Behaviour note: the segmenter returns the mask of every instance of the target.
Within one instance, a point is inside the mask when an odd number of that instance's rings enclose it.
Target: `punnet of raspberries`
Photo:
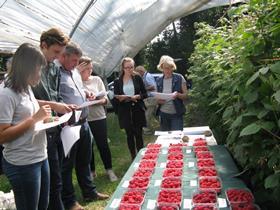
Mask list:
[[[186,146],[188,145],[184,143],[180,143],[172,144],[172,143],[168,146],[171,147],[181,147]]]
[[[198,168],[207,167],[213,167],[215,166],[215,162],[213,158],[209,158],[211,159],[199,159],[197,160],[197,164]]]
[[[182,147],[171,147],[168,149],[168,153],[182,153]]]
[[[135,204],[125,204],[121,203],[119,209],[120,210],[141,210],[141,205]]]
[[[156,160],[158,158],[158,154],[154,153],[149,153],[151,154],[146,154],[141,158],[144,160]]]
[[[197,152],[196,154],[196,158],[199,159],[206,159],[213,158],[213,153],[212,153],[208,151],[204,151],[204,153],[202,150],[201,152]]]
[[[144,193],[145,195],[144,191],[136,190],[128,190],[122,197],[121,202],[119,203],[124,204],[142,204],[144,200]]]
[[[139,168],[154,168],[156,166],[156,162],[154,161],[142,160],[139,165]]]
[[[183,154],[181,153],[170,153],[169,155],[168,153],[167,159],[170,160],[183,160]]]
[[[199,146],[201,147],[194,147],[194,151],[196,155],[198,152],[205,151],[209,151],[208,147],[204,146]]]
[[[222,192],[221,191],[221,187],[222,188],[220,179],[217,177],[199,177],[199,189],[202,190],[213,190],[217,192],[218,193]]]
[[[193,146],[207,146],[207,142],[205,140],[201,140],[199,141],[195,141],[193,144]]]
[[[195,204],[207,204],[211,203],[212,204],[216,204],[217,202],[217,195],[215,191],[199,191],[201,192],[196,192],[192,197],[192,203]]]
[[[134,177],[129,181],[129,185],[128,188],[133,189],[147,189],[149,182],[149,178],[145,177]]]
[[[227,190],[226,191],[226,195],[227,199],[230,204],[245,204],[249,203],[249,204],[254,202],[254,198],[252,194],[249,190],[245,189],[229,189]]]
[[[217,208],[218,210],[217,205],[213,204],[196,204],[198,205],[194,205],[192,209],[193,210],[217,210]]]
[[[248,204],[231,204],[230,207],[231,205],[231,210],[260,210],[260,207],[255,204],[251,203],[246,203]]]
[[[182,169],[172,168],[166,168],[163,173],[163,177],[181,177],[182,175]]]
[[[217,172],[215,168],[213,167],[207,167],[203,168],[199,168],[198,173],[198,175],[199,177],[204,176],[217,176]]]
[[[157,210],[178,210],[179,209],[177,205],[167,204],[160,204],[159,206],[158,204]]]
[[[139,168],[138,170],[134,172],[133,177],[148,177],[148,178],[153,174],[154,170],[155,169],[145,168]]]
[[[175,161],[168,161],[166,165],[166,168],[178,168],[182,169],[183,167],[183,161],[179,161],[173,160]]]
[[[150,148],[159,148],[157,149],[161,148],[161,144],[149,143],[147,146],[148,150]]]
[[[168,189],[181,189],[181,178],[172,178],[168,177],[170,178],[165,178],[163,179],[161,184],[161,188]]]
[[[160,150],[159,148],[149,148],[145,151],[145,155],[150,154],[157,154],[161,151]]]
[[[175,204],[179,206],[181,204],[182,194],[180,190],[168,190],[162,189],[159,194],[157,201],[159,206],[162,203]]]

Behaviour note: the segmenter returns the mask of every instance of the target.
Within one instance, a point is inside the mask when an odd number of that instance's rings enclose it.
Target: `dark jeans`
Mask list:
[[[183,130],[183,117],[181,114],[180,116],[176,114],[169,114],[161,112],[159,113],[160,117],[160,127],[162,131],[182,130]]]
[[[89,127],[88,122],[82,124],[80,132],[80,138],[73,146],[70,153],[69,157],[64,158],[63,163],[62,175],[63,181],[63,189],[62,196],[64,205],[66,209],[71,207],[75,203],[76,199],[75,192],[72,180],[72,171],[75,165],[76,174],[78,182],[82,192],[83,198],[91,198],[97,196],[96,187],[93,183],[93,180],[91,175],[90,164],[92,153],[92,149],[91,132]]]
[[[90,121],[89,124],[90,128],[92,133],[94,137],[94,140],[97,146],[99,152],[105,169],[111,169],[112,167],[111,151],[110,150],[107,139],[107,126],[106,119],[100,119],[102,120]],[[92,153],[91,168],[92,171],[95,171],[95,164],[94,157],[94,153]]]
[[[132,159],[133,159],[137,156],[136,155],[144,146],[142,132],[142,127],[139,127],[131,125],[129,128],[125,128],[126,133],[127,137],[127,142],[129,150],[131,154]]]
[[[3,168],[4,172],[8,179],[11,185],[14,192],[16,206],[17,210],[46,210],[48,206],[49,196],[49,167],[47,159],[43,161],[37,163],[26,165],[20,165],[22,166],[15,165],[8,163],[3,157]]]
[[[60,136],[60,132],[58,130],[57,132],[47,133],[47,137],[48,145],[47,147],[48,151],[48,158],[50,169],[50,199],[49,203],[48,210],[64,210],[64,206],[63,204],[61,195],[62,191],[62,178],[61,174],[62,166],[63,155],[64,155],[62,143]]]

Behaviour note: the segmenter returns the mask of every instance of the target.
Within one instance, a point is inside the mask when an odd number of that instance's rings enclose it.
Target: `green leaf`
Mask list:
[[[270,67],[271,71],[276,73],[280,74],[280,62],[277,62]]]
[[[261,119],[269,113],[269,110],[263,109],[265,110],[260,111],[258,115],[257,114],[258,119]]]
[[[264,75],[265,74],[269,71],[269,67],[264,67],[260,69],[259,72]]]
[[[278,121],[278,128],[280,128],[280,118]]]
[[[258,78],[259,74],[259,72],[257,72],[252,76],[250,77],[246,83],[246,86],[248,86]]]
[[[241,131],[240,136],[240,137],[243,136],[254,134],[260,131],[261,127],[261,126],[255,123],[253,123],[247,126]]]
[[[277,91],[277,92],[272,95],[272,97],[274,97],[276,101],[278,101],[280,104],[280,90]]]
[[[265,121],[260,123],[261,128],[271,131],[275,126],[274,122],[270,121]]]
[[[248,92],[244,95],[244,99],[247,103],[248,104],[255,102],[258,98],[258,92],[256,91],[252,92]]]
[[[226,119],[232,115],[233,111],[233,107],[231,106],[229,107],[227,107],[223,114],[223,119]]]
[[[269,176],[265,179],[265,187],[266,189],[270,188],[273,188],[279,185],[280,181],[280,174],[278,173],[274,174],[273,174]]]
[[[242,122],[242,115],[240,115],[240,117],[239,115],[233,123],[232,122],[231,129],[238,127]]]

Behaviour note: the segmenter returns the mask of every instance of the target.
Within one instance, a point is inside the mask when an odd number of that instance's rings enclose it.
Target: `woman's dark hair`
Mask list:
[[[30,76],[34,75],[38,67],[40,68],[45,65],[46,65],[46,61],[44,56],[40,50],[36,47],[31,44],[27,43],[24,43],[17,49],[13,57],[13,58],[10,71],[9,71],[5,82],[5,86],[10,88],[14,90],[15,92],[20,93],[26,91],[27,91],[28,85],[28,81],[30,77]]]

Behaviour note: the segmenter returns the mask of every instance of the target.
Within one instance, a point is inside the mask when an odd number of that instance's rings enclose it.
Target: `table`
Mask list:
[[[239,172],[230,154],[225,146],[218,145],[208,146],[213,153],[216,164],[216,168],[222,181],[222,191],[219,195],[219,205],[224,206],[224,207],[219,209],[230,209],[226,206],[225,197],[225,190],[228,188],[247,188],[243,181],[233,176]],[[195,186],[195,182],[197,182],[197,174],[194,167],[196,160],[194,157],[194,153],[191,151],[191,147],[186,147],[184,157],[184,161],[185,163],[183,171],[182,202],[181,209],[190,209],[190,205],[192,193],[197,190],[197,186]],[[157,164],[146,192],[145,200],[142,206],[142,209],[148,210],[156,209],[156,201],[158,194],[160,190],[160,185],[162,178],[162,174],[165,167],[166,159],[167,155],[167,147],[161,149],[161,151],[157,160]],[[140,161],[145,152],[146,148],[140,150],[135,159],[122,179],[118,186],[116,190],[109,201],[105,209],[108,210],[118,209],[118,206],[123,194],[124,194],[127,189],[128,183],[132,176],[135,171],[136,171]]]

